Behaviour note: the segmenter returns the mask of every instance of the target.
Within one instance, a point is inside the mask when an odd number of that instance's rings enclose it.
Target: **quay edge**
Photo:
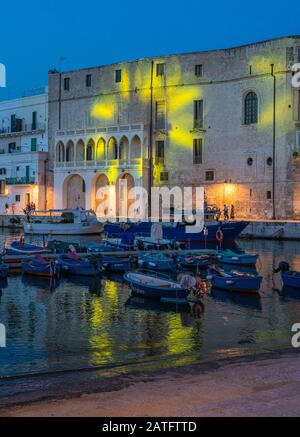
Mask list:
[[[249,239],[258,239],[281,240],[289,240],[300,241],[300,221],[251,221],[248,225],[241,233],[238,238]]]

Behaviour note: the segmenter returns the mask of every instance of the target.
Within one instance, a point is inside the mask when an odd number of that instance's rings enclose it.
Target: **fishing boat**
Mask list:
[[[95,214],[92,210],[83,210],[79,208],[77,209],[71,209],[40,211],[33,211],[28,214],[27,218],[24,222],[24,232],[27,234],[75,235],[100,234],[103,230],[103,223],[99,222]]]
[[[27,243],[26,244],[22,238],[20,238],[20,240],[15,241],[11,243],[10,248],[10,252],[13,254],[33,255],[38,254],[44,254],[49,252],[48,249],[43,247]]]
[[[79,243],[65,241],[57,240],[50,240],[47,245],[47,249],[52,252],[55,253],[62,253],[70,251],[70,247],[74,248],[77,252],[84,252],[86,247],[82,247]]]
[[[92,260],[85,258],[80,258],[77,254],[73,253],[67,254],[60,254],[59,259],[61,266],[61,271],[67,274],[85,276],[95,276],[101,273],[101,268],[96,260]]]
[[[21,263],[23,269],[25,273],[36,276],[51,277],[55,277],[59,275],[60,269],[60,264],[57,260],[52,260],[48,261],[40,255],[38,254],[34,257],[28,257],[22,260]]]
[[[241,232],[245,229],[249,222],[240,221],[226,222],[215,221],[205,222],[205,233],[203,227],[198,230],[195,225],[192,232],[191,226],[184,222],[166,223],[162,223],[163,238],[168,240],[188,243],[217,242],[217,231],[221,229],[223,236],[223,242],[230,242],[235,240]],[[104,227],[104,231],[108,237],[114,238],[118,238],[122,237],[123,233],[129,231],[135,236],[144,236],[149,237],[151,234],[151,229],[152,223],[150,222],[128,223],[128,229],[124,232],[124,223],[107,223]]]
[[[176,270],[177,265],[175,261],[171,258],[161,253],[152,254],[150,253],[151,254],[146,254],[138,257],[138,264],[140,267],[147,268],[160,271],[175,270]]]
[[[180,255],[177,257],[177,261],[181,268],[188,269],[204,269],[208,267],[211,263],[211,257],[208,255],[192,255],[186,254],[188,255]]]
[[[163,239],[156,239],[150,236],[151,237],[139,236],[135,236],[134,241],[134,246],[139,250],[158,250],[177,249],[184,248],[182,244],[173,240]]]
[[[98,254],[104,252],[112,252],[117,250],[117,248],[110,245],[105,241],[102,243],[93,243],[87,244],[86,249],[87,247],[87,252],[93,254]]]
[[[116,271],[114,272],[122,271],[126,271],[130,270],[131,266],[131,258],[128,257],[124,258],[119,258],[111,256],[102,256],[100,259],[101,266],[107,271]]]
[[[209,269],[208,274],[208,278],[211,278],[211,283],[213,287],[230,291],[247,292],[257,292],[259,289],[261,284],[262,278],[261,276],[238,272],[234,271],[230,272],[226,272],[222,270],[218,269]]]
[[[148,297],[161,299],[162,298],[175,298],[177,299],[186,298],[189,293],[189,290],[185,289],[177,282],[167,279],[160,277],[155,276],[148,273],[134,272],[127,272],[124,276],[124,280],[128,283],[133,293],[137,295]]]
[[[236,253],[230,250],[225,250],[221,251],[218,251],[217,256],[216,255],[218,262],[225,264],[228,264],[244,266],[251,266],[255,265],[258,258],[258,254]]]
[[[9,271],[9,266],[3,262],[1,260],[0,262],[0,279],[4,279],[7,278]]]

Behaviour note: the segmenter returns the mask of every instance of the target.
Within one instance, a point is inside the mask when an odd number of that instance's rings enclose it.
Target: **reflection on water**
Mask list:
[[[40,279],[27,276],[15,275],[0,283],[0,322],[7,326],[7,348],[0,348],[0,375],[9,375],[21,373],[63,369],[71,369],[115,363],[134,363],[154,360],[162,366],[176,365],[290,347],[290,332],[292,324],[300,321],[300,291],[282,289],[279,275],[273,278],[272,271],[281,259],[287,260],[293,268],[300,270],[300,249],[298,242],[243,241],[239,243],[243,249],[261,254],[256,270],[264,277],[259,296],[247,296],[216,290],[205,299],[205,311],[201,313],[194,312],[191,305],[165,304],[137,297],[130,297],[130,291],[120,275],[112,275],[101,279],[69,277],[51,284],[48,279]],[[2,241],[16,238],[9,234],[3,235]]]

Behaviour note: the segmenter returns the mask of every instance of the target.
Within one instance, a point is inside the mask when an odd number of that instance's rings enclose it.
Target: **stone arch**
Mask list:
[[[107,175],[103,174],[99,174],[95,176],[93,186],[93,198],[92,200],[93,208],[96,213],[100,206],[106,199],[97,199],[98,195],[97,194],[99,189],[101,188],[109,185],[109,180]]]
[[[142,157],[141,156],[141,140],[139,136],[137,135],[136,135],[132,138],[131,143],[131,158],[133,159]]]
[[[85,147],[84,143],[82,139],[80,139],[77,141],[76,148],[76,161],[81,162],[85,160]]]
[[[113,160],[118,159],[118,146],[117,141],[115,137],[111,137],[108,141],[107,144],[107,155],[109,160]]]
[[[93,139],[92,138],[87,142],[86,153],[86,160],[89,161],[93,161],[95,158],[95,143]]]
[[[128,198],[128,194],[131,188],[135,187],[135,182],[134,178],[131,174],[126,172],[121,174],[116,181],[116,203],[117,201],[116,210],[117,216],[128,217],[128,212],[130,205],[135,201]]]
[[[85,182],[84,178],[78,174],[71,174],[64,180],[63,187],[63,207],[66,208],[73,209],[79,207],[85,209],[85,203],[86,199],[85,190],[86,192]]]
[[[75,150],[74,148],[74,144],[72,140],[69,140],[66,145],[66,161],[69,162],[73,162],[75,159],[74,154]]]
[[[120,139],[119,146],[119,159],[122,160],[127,161],[129,157],[129,141],[127,137],[125,136],[124,136]]]
[[[62,141],[59,141],[56,146],[56,162],[64,162],[65,159],[64,144]]]
[[[100,137],[97,143],[96,154],[96,159],[99,161],[105,161],[106,158],[105,145],[106,144],[105,141],[103,137]]]

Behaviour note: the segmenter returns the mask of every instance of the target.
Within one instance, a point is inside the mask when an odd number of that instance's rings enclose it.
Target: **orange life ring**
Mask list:
[[[219,242],[223,241],[223,233],[221,229],[218,229],[216,233],[216,238],[218,242]]]

